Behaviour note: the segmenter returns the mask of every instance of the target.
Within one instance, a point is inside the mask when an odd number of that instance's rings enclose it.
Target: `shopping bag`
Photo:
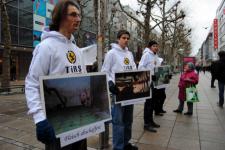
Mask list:
[[[187,88],[186,89],[186,101],[189,102],[193,102],[191,103],[195,102],[199,102],[198,94],[196,86],[191,86]]]

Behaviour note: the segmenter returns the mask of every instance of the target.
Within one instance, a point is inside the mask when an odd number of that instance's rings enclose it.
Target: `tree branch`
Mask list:
[[[147,4],[141,1],[142,0],[137,0],[137,2],[143,5],[147,5]]]
[[[124,13],[129,17],[136,21],[140,26],[144,28],[144,24],[139,20],[131,15],[127,12],[125,11],[120,1],[121,0],[117,0],[117,2],[118,2],[122,12]]]

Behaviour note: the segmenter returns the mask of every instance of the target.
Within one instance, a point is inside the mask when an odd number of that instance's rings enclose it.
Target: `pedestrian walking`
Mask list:
[[[157,54],[159,48],[158,47],[158,43],[155,41],[150,41],[148,44],[148,45],[143,52],[143,54],[139,63],[138,69],[147,69],[151,71],[149,72],[153,75],[154,75],[154,69],[156,67],[161,65],[160,60]],[[151,132],[158,132],[153,128],[158,128],[161,126],[154,122],[153,114],[154,108],[155,110],[155,105],[157,102],[157,89],[153,87],[153,84],[151,84],[152,92],[152,98],[150,99],[146,99],[146,101],[144,105],[144,129]],[[151,77],[154,79],[154,76]]]
[[[86,69],[82,60],[81,55],[79,49],[75,44],[74,38],[72,34],[74,31],[78,30],[81,21],[80,14],[80,8],[78,4],[74,1],[70,0],[61,0],[56,5],[52,13],[52,23],[49,28],[45,29],[42,34],[42,39],[41,44],[37,45],[33,53],[33,57],[31,63],[28,74],[25,80],[25,89],[27,104],[29,109],[28,114],[32,115],[36,126],[36,133],[37,139],[41,142],[45,144],[45,150],[56,150],[60,149],[60,143],[59,139],[56,139],[53,127],[49,122],[45,115],[43,105],[40,98],[39,77],[49,75],[57,75],[77,73],[85,73]],[[86,150],[87,148],[86,139],[79,141],[65,147],[62,149],[69,150],[75,150],[73,149]]]
[[[117,36],[117,43],[115,43],[111,44],[112,49],[106,54],[102,68],[101,72],[106,72],[109,85],[109,89],[112,94],[112,118],[113,150],[138,150],[138,148],[130,143],[129,142],[131,138],[132,133],[133,111],[133,105],[123,106],[120,105],[122,104],[115,104],[115,95],[118,94],[118,89],[115,85],[115,73],[118,72],[136,70],[136,65],[132,54],[127,47],[128,46],[128,42],[130,38],[130,34],[128,31],[124,30],[119,30]]]
[[[216,80],[215,75],[215,62],[212,62],[211,67],[210,65],[211,79],[211,88],[216,88],[214,84],[215,80]]]
[[[195,68],[193,63],[192,62],[188,62],[188,63],[184,65],[184,72],[185,73],[181,74],[180,80],[178,85],[179,89],[178,100],[179,98],[179,105],[177,109],[173,111],[176,113],[182,113],[184,107],[184,103],[186,100],[186,88],[194,85],[198,84],[198,75],[195,71]],[[191,102],[187,102],[188,111],[185,113],[183,114],[186,115],[192,115],[193,113],[193,103]]]
[[[223,108],[224,102],[224,94],[225,78],[225,51],[221,51],[217,54],[219,55],[219,59],[216,63],[215,61],[215,77],[218,81],[219,95],[219,99],[218,106],[222,108]]]

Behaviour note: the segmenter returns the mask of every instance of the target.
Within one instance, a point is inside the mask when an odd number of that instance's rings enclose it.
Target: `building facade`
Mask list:
[[[11,56],[10,61],[11,69],[10,67],[11,80],[24,80],[29,68],[30,63],[32,58],[32,52],[36,45],[40,43],[42,31],[43,31],[44,27],[48,26],[51,20],[51,14],[53,10],[54,6],[59,0],[10,0],[10,2],[6,4],[7,11],[9,18],[9,23],[10,31],[12,42]],[[76,40],[78,40],[78,46],[83,47],[96,43],[96,37],[97,27],[95,19],[94,6],[93,8],[94,2],[89,0],[82,9],[83,14],[82,15],[83,19],[81,23],[81,27],[79,31],[75,35]],[[0,79],[2,74],[2,57],[4,48],[4,44],[3,25],[2,19],[0,19]]]
[[[11,78],[12,80],[17,79],[24,79],[28,71],[28,68],[31,60],[33,47],[33,2],[30,0],[14,0],[9,2],[6,6],[9,18],[9,24],[12,42],[12,46],[11,59],[10,57],[11,62],[11,66],[10,70],[11,74]],[[0,72],[0,76],[2,73],[2,57],[4,48],[3,23],[1,18],[0,20]]]
[[[200,49],[201,53],[201,61],[203,66],[207,66],[211,65],[211,62],[217,60],[218,58],[218,52],[221,51],[225,51],[225,1],[223,0],[217,9],[216,15],[214,20],[213,21],[212,26],[207,36]]]
[[[225,1],[223,0],[217,10],[218,27],[218,51],[225,51]]]

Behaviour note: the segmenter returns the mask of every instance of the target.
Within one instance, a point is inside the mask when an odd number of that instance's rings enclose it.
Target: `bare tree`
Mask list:
[[[10,65],[11,47],[11,42],[12,44],[11,38],[9,22],[9,17],[7,11],[6,5],[14,0],[9,1],[1,0],[0,1],[0,7],[2,22],[4,40],[3,43],[4,43],[3,58],[2,68],[3,68],[2,72],[2,76],[1,85],[3,87],[8,87],[10,84]]]
[[[145,45],[147,45],[149,41],[149,36],[152,30],[157,26],[159,25],[157,23],[155,26],[151,27],[150,25],[151,13],[152,9],[154,6],[157,0],[137,0],[140,6],[139,11],[136,11],[136,14],[141,14],[143,16],[144,20],[144,22],[136,17],[125,10],[120,1],[121,0],[117,0],[117,2],[118,2],[122,12],[123,12],[129,17],[136,21],[139,26],[144,29],[143,37]]]
[[[166,62],[170,63],[169,60],[170,56],[168,55],[172,53],[169,52],[168,44],[165,43],[171,43],[171,40],[169,40],[168,35],[171,30],[175,32],[176,32],[176,23],[182,21],[185,17],[184,11],[180,10],[179,10],[178,6],[179,8],[180,1],[178,1],[168,10],[166,10],[166,7],[168,0],[158,0],[156,4],[161,14],[159,15],[153,15],[151,19],[157,23],[161,21],[162,23],[158,26],[161,31],[161,41],[160,39],[161,47],[161,51],[160,51],[163,58],[165,58]],[[175,24],[174,26],[170,26],[171,24]]]
[[[78,4],[80,5],[81,13],[81,18],[87,18],[86,14],[87,15],[84,11],[86,7],[87,8],[89,4],[90,3],[93,1],[89,0],[77,0]],[[76,36],[77,34],[77,44],[78,46],[82,46],[83,44],[83,36],[81,34],[83,30],[83,26],[82,26],[84,22],[83,23],[83,19],[81,19],[81,24],[80,22],[81,26],[79,30],[78,29]],[[94,24],[96,24],[96,21],[91,22]],[[94,18],[94,15],[92,20],[96,20]],[[91,12],[92,14],[95,10],[93,9],[93,12]]]
[[[169,23],[184,17],[186,15],[182,14],[176,18],[171,18],[170,15],[172,12],[173,8],[177,6],[180,3],[176,3],[178,4],[172,6],[168,11],[165,10],[166,2],[165,0],[137,0],[137,1],[140,6],[138,11],[136,11],[137,14],[141,14],[144,19],[144,21],[141,20],[133,15],[126,12],[120,1],[121,0],[117,0],[117,1],[119,4],[122,12],[123,12],[129,17],[136,21],[141,28],[143,28],[144,32],[143,38],[145,45],[147,45],[150,39],[150,36],[152,32],[152,30],[158,27],[162,30],[162,34],[163,40],[161,41],[165,41],[165,35],[164,37],[165,31],[165,25]],[[156,5],[159,9],[161,11],[161,15],[154,15],[153,12],[152,12]],[[151,26],[150,23],[150,22],[154,21],[155,23],[155,24]]]

